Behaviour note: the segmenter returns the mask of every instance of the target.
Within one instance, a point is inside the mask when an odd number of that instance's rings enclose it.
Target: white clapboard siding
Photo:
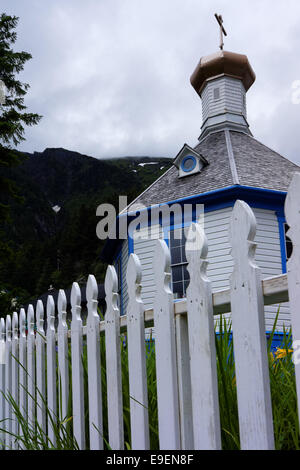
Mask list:
[[[204,228],[208,241],[209,248],[208,257],[209,264],[207,272],[209,277],[212,282],[213,291],[221,290],[229,287],[229,278],[233,268],[233,262],[231,254],[231,245],[228,236],[229,221],[232,208],[227,208],[205,213],[205,221]],[[270,277],[282,273],[282,266],[278,220],[274,211],[256,208],[253,211],[257,220],[257,231],[255,240],[258,244],[255,259],[258,265],[262,270],[262,278]],[[265,306],[265,313],[266,331],[272,330],[278,307],[278,305]],[[277,330],[282,331],[284,325],[289,326],[289,309],[288,304],[280,305],[280,311],[277,323]],[[224,315],[225,318],[230,318],[230,315]]]
[[[133,236],[134,240],[134,252],[139,258],[141,262],[143,282],[143,288],[141,293],[141,297],[146,309],[153,305],[155,292],[153,287],[154,285],[154,279],[153,260],[155,249],[156,243],[156,239],[154,238],[145,239],[141,238],[137,238],[137,232],[134,232]],[[161,226],[158,225],[150,227],[153,231],[153,237],[162,238],[163,234]],[[140,230],[141,234],[143,236],[148,233],[148,227]],[[147,291],[146,287],[150,287],[151,288]]]
[[[232,207],[228,207],[205,213],[204,218],[204,230],[207,237],[209,250],[208,253],[208,266],[207,273],[212,283],[212,288],[213,292],[224,289],[229,287],[229,278],[233,268],[233,262],[231,254],[231,245],[228,236],[228,232]],[[258,265],[262,270],[262,278],[269,277],[282,273],[282,266],[278,220],[275,211],[256,208],[252,209],[257,219],[257,232],[255,240],[258,244],[255,258]],[[155,240],[141,240],[134,240],[134,251],[138,256],[142,266],[143,284],[141,296],[146,308],[152,308],[154,300],[154,277],[152,263],[154,252]],[[280,305],[280,311],[277,323],[277,330],[282,331],[284,325],[289,327],[289,309],[288,304]],[[272,330],[273,325],[277,311],[279,305],[265,306],[265,311],[266,331]],[[161,228],[158,226],[154,228],[162,235]],[[123,299],[127,297],[127,290],[125,295],[123,287]],[[224,314],[224,318],[230,318],[230,314]],[[124,282],[124,273],[122,281]]]
[[[227,112],[233,112],[243,114],[246,118],[246,110],[244,96],[245,98],[245,89],[241,81],[230,77],[221,77],[221,78],[213,80],[207,83],[201,94],[202,104],[202,113],[203,121],[212,116]],[[214,89],[219,88],[219,99],[214,99]]]

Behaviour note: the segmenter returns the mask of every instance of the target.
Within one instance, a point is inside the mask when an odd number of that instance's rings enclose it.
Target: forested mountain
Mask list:
[[[4,177],[10,177],[16,184],[22,201],[10,200],[11,214],[11,221],[2,228],[11,248],[11,256],[1,262],[0,273],[0,285],[13,290],[22,302],[38,296],[47,290],[51,284],[54,288],[67,287],[74,281],[84,281],[89,273],[94,273],[100,283],[103,279],[105,266],[101,263],[99,256],[104,242],[96,237],[96,226],[99,219],[96,215],[96,207],[102,203],[112,203],[118,209],[118,195],[127,195],[128,203],[171,166],[171,158],[127,157],[111,159],[98,159],[60,148],[24,154],[23,162],[18,167],[7,169],[4,173]],[[56,213],[53,209],[56,205],[62,208]]]

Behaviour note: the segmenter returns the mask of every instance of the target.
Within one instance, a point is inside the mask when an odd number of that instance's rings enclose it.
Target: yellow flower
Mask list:
[[[275,355],[276,359],[280,359],[286,357],[288,353],[292,353],[293,351],[293,349],[287,349],[289,350],[279,348],[278,347],[275,353]]]

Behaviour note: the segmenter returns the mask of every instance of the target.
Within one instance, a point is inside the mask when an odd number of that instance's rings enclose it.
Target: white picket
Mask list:
[[[264,305],[260,270],[254,260],[256,244],[254,240],[256,232],[256,219],[250,207],[243,201],[238,200],[235,204],[232,212],[230,228],[230,238],[234,263],[234,268],[230,279],[233,340],[235,360],[238,406],[241,450],[264,449],[274,449],[274,440],[268,362],[264,316]]]
[[[67,305],[66,296],[64,290],[60,289],[59,292],[57,305],[58,313],[57,343],[58,349],[58,367],[59,389],[59,416],[60,420],[66,419],[68,414],[69,390],[69,373],[68,350],[68,328],[66,320],[66,311]]]
[[[170,252],[164,240],[157,240],[155,249],[154,262],[155,281],[156,287],[155,291],[154,312],[155,342],[157,385],[158,416],[160,449],[175,450],[181,448],[180,435],[179,412],[177,372],[176,355],[175,328],[173,295],[169,285],[171,279],[170,262]]]
[[[11,316],[7,314],[6,319],[6,346],[5,350],[6,354],[5,362],[6,366],[5,371],[5,395],[6,399],[5,404],[6,433],[5,438],[5,449],[10,451],[11,447],[12,439],[11,435],[12,429],[12,407],[11,403],[12,385],[12,358],[11,354],[12,350],[11,337]]]
[[[89,407],[89,426],[90,448],[92,450],[99,450],[103,449],[103,430],[102,407],[101,373],[100,350],[100,320],[97,311],[98,299],[98,288],[96,280],[93,275],[89,275],[86,288],[86,294],[88,314],[87,319],[87,343],[88,365],[88,385]]]
[[[27,407],[27,348],[26,325],[26,317],[25,310],[21,307],[19,318],[19,329],[20,333],[19,342],[19,361],[20,365],[19,372],[19,377],[20,393],[19,397],[20,403],[20,410],[25,420],[27,419],[28,408]],[[22,449],[22,442],[20,446]]]
[[[79,449],[85,449],[85,435],[84,412],[84,400],[83,377],[83,366],[82,362],[83,346],[82,324],[81,315],[81,292],[78,283],[74,282],[72,286],[71,295],[72,318],[71,327],[71,347],[72,369],[72,393],[73,415],[73,426],[74,436],[77,442]]]
[[[145,344],[144,305],[141,299],[141,287],[142,271],[141,264],[136,254],[131,254],[128,261],[127,270],[128,301],[127,314],[128,361],[129,371],[130,407],[131,437],[131,450],[144,450],[150,448],[149,433],[148,404],[147,383],[146,359]]]
[[[48,295],[47,304],[47,322],[46,341],[47,371],[47,397],[48,419],[48,438],[52,446],[56,446],[56,438],[54,430],[57,424],[57,400],[56,377],[56,354],[55,321],[55,305],[53,297],[54,296]]]
[[[300,173],[298,172],[294,174],[294,175],[290,184],[285,202],[285,212],[287,223],[290,227],[287,233],[292,242],[293,248],[291,256],[287,263],[287,270],[289,297],[289,302],[290,310],[294,352],[293,355],[293,360],[295,368],[296,385],[298,404],[298,408],[299,424],[300,422],[300,362],[299,357],[300,335],[300,320],[299,316],[300,294],[300,216],[299,212],[300,196]]]
[[[190,450],[194,448],[193,427],[192,409],[191,386],[190,359],[188,333],[188,322],[187,315],[176,315],[175,318],[176,340],[177,362],[178,390],[179,402],[180,422],[181,444],[181,450]]]
[[[45,362],[45,353],[46,341],[44,327],[44,307],[42,301],[38,300],[36,308],[36,327],[37,331],[36,336],[36,374],[37,396],[36,395],[37,403],[37,421],[43,433],[46,433],[46,385]]]
[[[12,397],[16,405],[19,406],[19,350],[18,319],[18,313],[14,311],[12,319]],[[18,436],[19,428],[18,421],[13,411],[12,432],[14,436]],[[18,449],[17,439],[13,437],[12,440],[12,449]]]
[[[32,305],[30,304],[27,311],[27,328],[28,332],[27,337],[27,386],[28,394],[27,392],[28,414],[28,421],[29,425],[32,430],[35,428],[35,388],[36,384],[35,367],[35,345],[34,322],[34,310]]]
[[[5,350],[6,346],[5,341],[5,321],[3,317],[0,320],[0,422],[0,426],[4,429],[6,429],[6,422],[4,421],[5,415],[5,399],[4,395],[5,391],[5,362],[6,354]],[[4,449],[5,439],[5,434],[2,430],[0,433],[0,449]]]
[[[187,268],[190,275],[190,282],[186,293],[187,301],[189,341],[191,377],[193,420],[194,448],[201,450],[216,450],[221,448],[221,435],[219,410],[217,373],[214,326],[211,283],[206,275],[208,245],[206,237],[202,228],[199,224],[192,224],[189,230],[185,248],[188,264]]]
[[[118,293],[118,281],[116,272],[114,266],[108,266],[105,279],[105,289],[107,310],[105,316],[105,334],[106,356],[107,399],[108,415],[109,443],[112,450],[124,450],[123,412],[122,385],[120,347],[120,311],[118,305],[119,298]]]

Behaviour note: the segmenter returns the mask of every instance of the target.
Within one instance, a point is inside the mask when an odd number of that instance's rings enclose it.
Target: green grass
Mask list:
[[[277,450],[300,449],[300,444],[294,369],[290,347],[291,331],[284,331],[283,340],[279,353],[274,355],[271,351],[271,345],[276,326],[277,317],[272,332],[268,341],[268,350],[271,393],[273,412],[275,444]],[[230,324],[220,317],[216,339],[216,347],[219,399],[222,445],[223,449],[239,449],[239,430],[233,344],[230,335]],[[71,400],[72,392],[70,379],[70,389],[68,415],[59,419],[60,414],[57,408],[57,418],[52,420],[52,425],[56,438],[56,444],[50,442],[48,436],[41,429],[36,421],[33,426],[28,424],[27,419],[10,396],[5,397],[10,401],[20,426],[19,436],[12,436],[21,444],[23,449],[77,449],[78,447],[72,433],[72,405]],[[151,449],[159,449],[155,357],[155,343],[150,341],[150,350],[145,348],[147,371],[148,397],[148,406]],[[130,416],[130,398],[127,350],[122,337],[121,350],[123,405],[125,449],[130,449],[131,445]],[[99,430],[102,434],[105,448],[109,450],[108,439],[105,350],[105,342],[101,340],[101,364],[103,415],[103,430]],[[84,387],[86,435],[87,449],[89,446],[87,353],[86,345],[84,345],[83,354]],[[71,355],[69,350],[69,369],[71,378]],[[57,381],[58,396],[60,392],[59,381]]]

